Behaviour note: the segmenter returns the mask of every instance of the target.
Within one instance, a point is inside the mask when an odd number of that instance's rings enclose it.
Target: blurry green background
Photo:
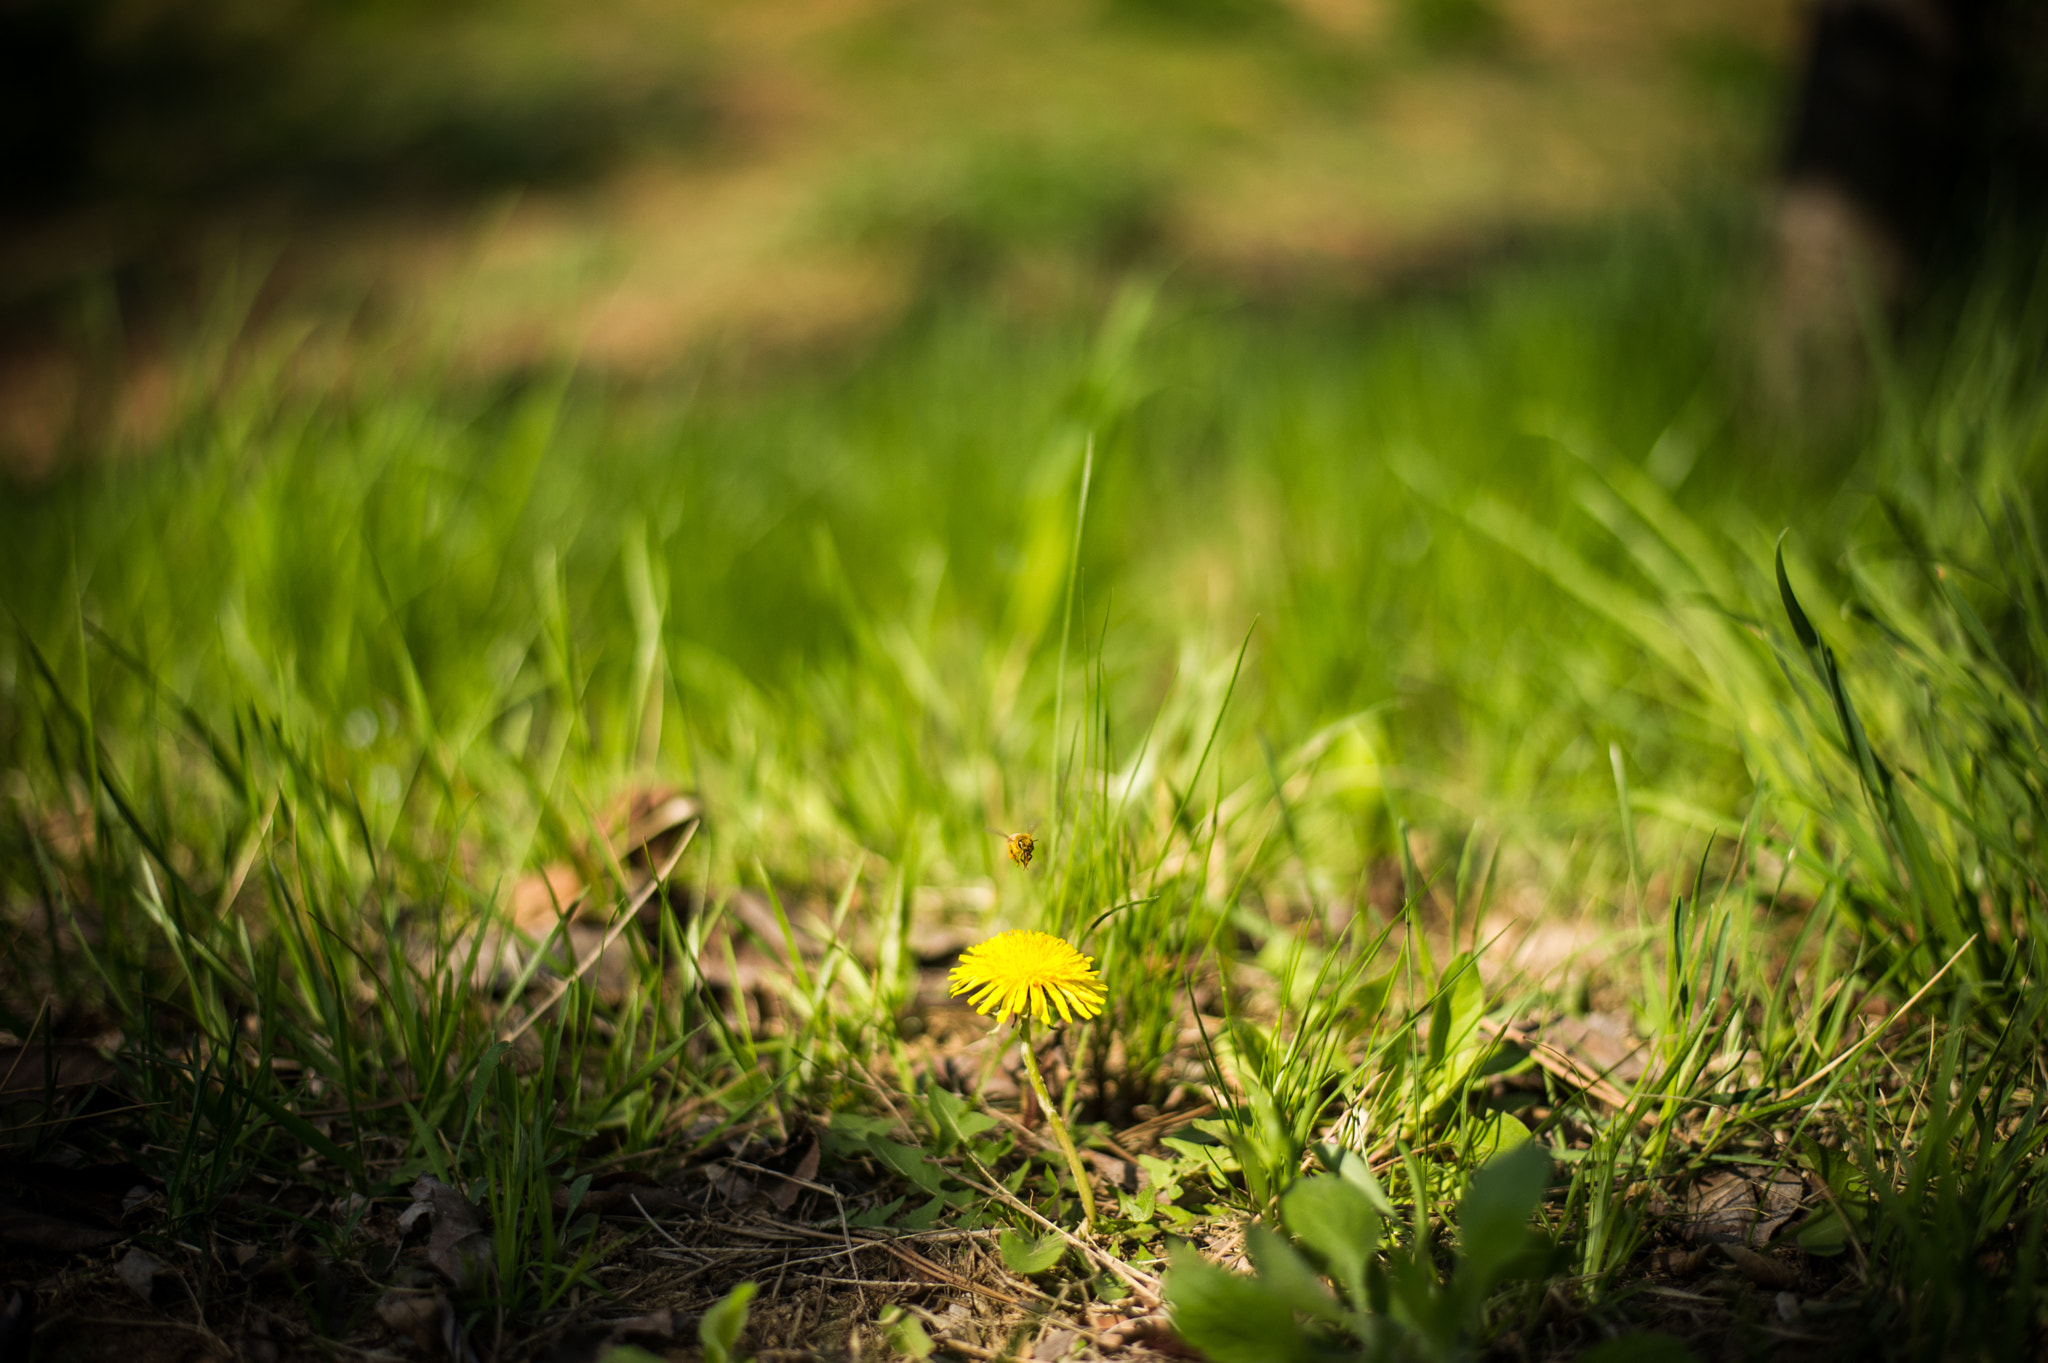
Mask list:
[[[1262,297],[1355,297],[1622,215],[1685,213],[1758,179],[1770,165],[1799,16],[1793,0],[1568,0],[964,0],[600,0],[596,3],[316,0],[268,4],[182,0],[24,0],[0,13],[0,145],[11,168],[0,213],[0,442],[15,467],[46,468],[83,425],[154,435],[192,319],[222,308],[360,343],[413,342],[475,374],[560,361],[636,376],[668,374],[709,352],[751,354],[861,344],[934,294],[991,285],[1016,309],[1058,311],[1140,264]],[[125,380],[109,391],[103,362],[110,351],[121,354]]]
[[[1052,0],[1030,5],[891,0],[236,5],[44,0],[7,11],[19,176],[1,242],[0,435],[16,485],[0,523],[9,609],[91,699],[94,722],[151,750],[146,686],[92,662],[87,623],[221,723],[247,705],[331,736],[365,713],[412,756],[333,754],[395,816],[398,779],[449,726],[527,770],[532,796],[593,798],[637,772],[690,781],[747,831],[726,848],[802,876],[859,848],[899,864],[965,855],[940,878],[977,873],[990,823],[1048,818],[1066,575],[1084,459],[1095,453],[1072,659],[1096,658],[1122,746],[1157,712],[1220,702],[1218,669],[1257,622],[1232,732],[1234,781],[1267,742],[1337,766],[1331,874],[1388,853],[1392,784],[1432,823],[1510,810],[1567,860],[1585,822],[1612,833],[1611,741],[1672,788],[1682,841],[1748,791],[1740,747],[1689,691],[1469,516],[1478,503],[1511,508],[1605,564],[1619,547],[1581,498],[1588,467],[1639,467],[1688,512],[1793,499],[1763,520],[1841,535],[1839,424],[1783,420],[1749,401],[1759,234],[1799,27],[1793,0],[1645,5],[1618,0]],[[26,655],[10,647],[0,734],[36,770]],[[572,714],[580,768],[542,761]],[[1730,552],[1754,560],[1764,532],[1742,519]],[[505,768],[471,777],[521,809]]]

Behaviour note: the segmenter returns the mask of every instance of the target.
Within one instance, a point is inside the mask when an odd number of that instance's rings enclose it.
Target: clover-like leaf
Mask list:
[[[998,1235],[998,1248],[1005,1266],[1012,1272],[1024,1276],[1031,1276],[1048,1271],[1061,1259],[1066,1247],[1065,1239],[1053,1231],[1042,1237],[1032,1238],[1007,1229]]]

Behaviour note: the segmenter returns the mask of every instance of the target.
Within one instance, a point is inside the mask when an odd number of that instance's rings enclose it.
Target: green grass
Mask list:
[[[1092,1140],[1181,1094],[1217,1103],[1166,1143],[1146,1191],[1105,1200],[1106,1248],[1146,1281],[1176,1234],[1247,1215],[1295,1236],[1254,1235],[1255,1283],[1179,1260],[1166,1289],[1219,1363],[1259,1356],[1199,1322],[1264,1311],[1315,1350],[1452,1358],[1512,1335],[1548,1357],[1653,1324],[1685,1332],[1644,1288],[1658,1193],[1712,1168],[1789,1166],[1829,1182],[1803,1223],[1815,1315],[1843,1348],[1910,1357],[2025,1355],[2039,1345],[2042,715],[2048,576],[2034,516],[2048,441],[2040,312],[1987,285],[1876,365],[1871,406],[1845,425],[1803,421],[1750,404],[1729,247],[1646,228],[1498,267],[1459,289],[1356,307],[1257,307],[1141,279],[1086,312],[1021,321],[977,300],[923,312],[855,361],[625,389],[563,373],[481,386],[397,366],[322,381],[285,351],[195,335],[189,399],[156,449],[85,462],[0,506],[0,739],[11,811],[4,849],[6,1026],[17,1035],[118,1036],[122,1122],[51,1104],[14,1109],[16,1155],[129,1153],[165,1185],[164,1245],[260,1175],[385,1198],[432,1173],[487,1209],[495,1256],[463,1319],[505,1341],[579,1306],[618,1240],[575,1206],[604,1168],[673,1171],[708,1153],[825,1124],[828,1177],[906,1195],[898,1215],[1019,1232],[1012,1269],[1072,1278],[1065,1301],[1126,1291],[1100,1257],[1035,1270],[1044,1224],[1079,1219],[1061,1164],[937,1082],[911,938],[943,911],[975,928],[1046,925],[1100,957],[1110,1006],[1066,1037],[1067,1101]],[[471,959],[523,871],[574,862],[608,922],[641,886],[610,828],[621,791],[687,786],[707,811],[619,978],[555,986],[567,928],[527,957],[534,993],[487,989]],[[1629,1014],[1652,1059],[1614,1104],[1574,1091],[1498,1030],[1592,997]],[[1589,973],[1542,977],[1513,969],[1502,930],[1533,913],[1592,924],[1604,945]],[[1520,1173],[1470,1174],[1529,1135],[1514,1094],[1536,1093],[1534,1140],[1556,1160],[1529,1247]],[[1364,1206],[1383,1254],[1355,1263],[1330,1227]],[[1011,867],[991,829],[1037,831],[1038,864]],[[722,989],[744,958],[772,982],[748,996]],[[358,1225],[305,1228],[345,1258]],[[1711,1329],[1760,1329],[1732,1305]]]

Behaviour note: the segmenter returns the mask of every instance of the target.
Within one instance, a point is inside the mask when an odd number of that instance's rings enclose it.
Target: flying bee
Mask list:
[[[1035,855],[1037,844],[1033,834],[1029,832],[1021,832],[1005,834],[991,830],[997,836],[1003,839],[1007,854],[1013,862],[1021,866],[1028,866]]]

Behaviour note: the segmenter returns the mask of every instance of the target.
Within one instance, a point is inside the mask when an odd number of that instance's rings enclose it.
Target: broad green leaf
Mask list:
[[[1351,1003],[1346,1010],[1348,1023],[1363,1029],[1377,1020],[1386,1007],[1397,973],[1390,970],[1357,986],[1353,993]]]
[[[866,1116],[850,1112],[838,1112],[833,1114],[827,1127],[828,1133],[863,1143],[869,1137],[884,1134],[895,1124],[889,1119]]]
[[[757,1285],[751,1281],[738,1284],[723,1298],[705,1311],[699,1322],[698,1335],[704,1351],[705,1363],[741,1363],[736,1354],[739,1337],[747,1325],[749,1303],[757,1290]]]
[[[884,1311],[878,1321],[890,1346],[897,1351],[919,1360],[928,1359],[937,1347],[916,1317],[910,1315],[899,1306],[891,1306]]]
[[[1318,1273],[1285,1238],[1263,1225],[1253,1224],[1245,1229],[1245,1243],[1248,1256],[1262,1284],[1293,1309],[1314,1317],[1340,1322],[1345,1319],[1345,1312],[1324,1286]]]
[[[1795,1239],[1801,1248],[1812,1254],[1824,1257],[1832,1257],[1843,1252],[1850,1240],[1850,1226],[1833,1207],[1822,1209],[1797,1232]]]
[[[998,1236],[998,1246],[1003,1262],[1012,1272],[1024,1276],[1031,1276],[1047,1271],[1057,1264],[1066,1249],[1065,1239],[1053,1231],[1035,1239],[1005,1229]]]
[[[1298,1179],[1281,1198],[1281,1217],[1288,1231],[1324,1262],[1355,1304],[1364,1305],[1367,1264],[1379,1246],[1383,1222],[1365,1193],[1341,1176],[1313,1175]]]
[[[1371,1168],[1369,1161],[1356,1151],[1346,1150],[1341,1157],[1337,1171],[1344,1180],[1364,1193],[1371,1205],[1385,1218],[1396,1217],[1396,1210]]]
[[[899,1196],[886,1203],[848,1217],[847,1224],[851,1227],[863,1228],[880,1227],[888,1224],[905,1203],[905,1197]]]
[[[1476,1128],[1472,1151],[1474,1157],[1482,1163],[1531,1140],[1531,1134],[1527,1126],[1509,1112],[1494,1113]]]
[[[1529,1246],[1528,1222],[1540,1201],[1552,1167],[1545,1151],[1532,1142],[1526,1142],[1492,1159],[1475,1173],[1461,1206],[1459,1228],[1461,1255],[1464,1262],[1460,1276],[1473,1275],[1469,1290],[1484,1294],[1497,1273]]]
[[[1171,1252],[1172,1264],[1164,1284],[1176,1332],[1216,1363],[1307,1363],[1313,1356],[1289,1305],[1259,1282],[1218,1268],[1187,1244],[1177,1244]]]
[[[1485,1011],[1484,991],[1476,965],[1468,953],[1460,953],[1446,965],[1444,977],[1447,982],[1433,1008],[1427,1056],[1432,1068],[1460,1055],[1464,1051]]]
[[[577,1208],[587,1193],[592,1183],[592,1176],[586,1173],[577,1177],[568,1189],[563,1219],[565,1224],[573,1217]]]
[[[995,1119],[972,1109],[966,1099],[947,1089],[933,1087],[925,1097],[925,1106],[940,1154],[945,1154],[966,1143],[979,1134],[997,1125]]]
[[[939,1192],[942,1170],[931,1162],[923,1150],[882,1136],[870,1136],[867,1141],[868,1147],[881,1162],[922,1191],[931,1194]]]
[[[935,1195],[924,1205],[916,1210],[901,1217],[899,1224],[906,1229],[915,1230],[929,1229],[946,1207],[946,1198],[942,1195]]]
[[[1183,1166],[1148,1154],[1139,1153],[1137,1157],[1140,1168],[1144,1171],[1150,1186],[1154,1188],[1176,1187],[1183,1172]]]

